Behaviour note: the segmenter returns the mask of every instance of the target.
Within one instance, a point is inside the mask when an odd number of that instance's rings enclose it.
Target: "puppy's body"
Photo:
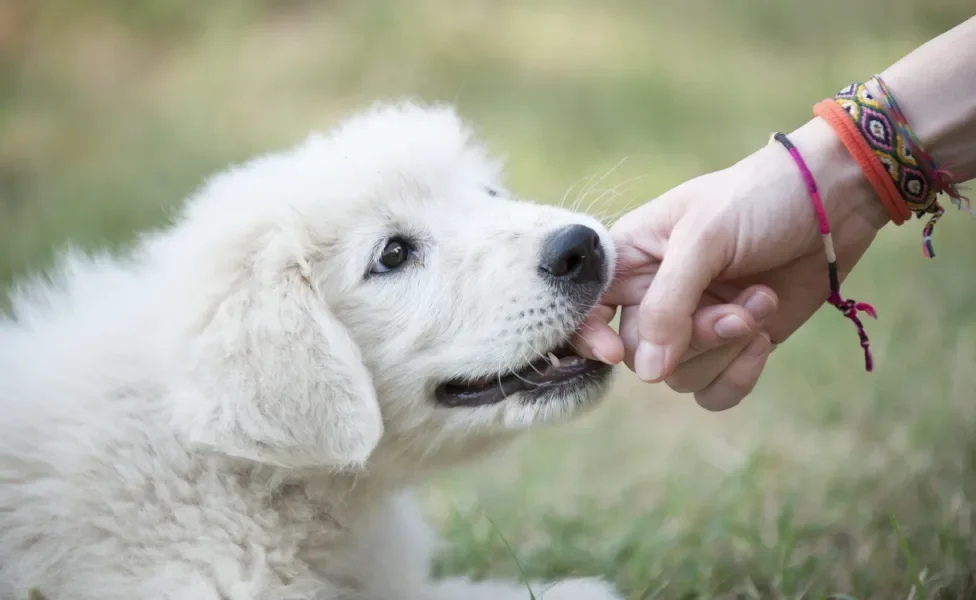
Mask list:
[[[414,600],[527,598],[526,586],[514,583],[433,582],[427,576],[435,541],[407,491],[433,472],[475,459],[532,426],[556,422],[580,413],[602,397],[611,370],[580,359],[539,362],[551,351],[558,353],[602,292],[614,265],[607,232],[592,219],[562,210],[509,200],[500,185],[499,173],[449,110],[401,106],[376,108],[286,152],[269,155],[217,176],[195,195],[172,226],[142,238],[127,258],[66,254],[51,281],[29,281],[15,290],[13,319],[0,321],[0,591],[8,595],[37,585],[50,599]],[[591,579],[532,586],[550,600],[615,599],[608,585]]]

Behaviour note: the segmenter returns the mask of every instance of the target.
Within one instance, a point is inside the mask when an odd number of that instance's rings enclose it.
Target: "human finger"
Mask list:
[[[710,305],[699,308],[693,316],[693,331],[688,351],[681,357],[680,363],[684,363],[698,356],[714,349],[723,347],[759,332],[761,324],[775,313],[778,307],[777,294],[771,289],[762,285],[754,285],[742,291],[732,303]]]
[[[624,359],[624,348],[623,343],[618,334],[609,324],[616,312],[615,307],[600,305],[589,314],[572,340],[572,344],[581,356],[609,364],[617,364]]]
[[[737,405],[752,392],[762,373],[773,347],[769,337],[766,333],[761,333],[752,341],[719,377],[705,388],[693,394],[698,404],[709,411],[724,411]]]
[[[721,239],[700,234],[676,234],[671,239],[660,266],[641,303],[638,318],[639,343],[634,358],[634,370],[640,378],[649,382],[656,382],[671,374],[687,350],[692,339],[694,327],[693,315],[705,290],[721,271],[727,261]]]

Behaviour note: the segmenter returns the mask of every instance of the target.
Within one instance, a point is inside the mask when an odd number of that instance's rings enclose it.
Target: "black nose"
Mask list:
[[[573,225],[558,229],[543,242],[540,270],[549,278],[578,284],[593,283],[604,283],[605,258],[599,235],[594,229],[581,225]]]

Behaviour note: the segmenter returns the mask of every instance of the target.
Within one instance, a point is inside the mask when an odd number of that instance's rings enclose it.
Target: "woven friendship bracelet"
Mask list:
[[[939,193],[946,193],[953,197],[954,203],[961,208],[964,201],[947,170],[939,168],[932,156],[925,151],[897,103],[879,75],[872,79],[881,91],[880,98],[874,96],[865,83],[856,82],[846,87],[835,95],[834,102],[844,110],[863,141],[878,163],[873,165],[874,177],[868,177],[895,223],[900,225],[914,212],[919,219],[927,214],[932,215],[923,230],[923,253],[928,257],[935,257],[932,245],[932,231],[945,211],[937,199]],[[881,165],[891,182],[890,186],[877,181],[877,164]],[[862,170],[869,175],[862,162]],[[828,111],[819,105],[822,113]]]
[[[828,267],[828,281],[830,293],[827,301],[839,310],[844,316],[852,321],[856,328],[864,354],[866,371],[873,371],[873,359],[870,349],[870,344],[863,324],[858,316],[858,312],[864,312],[873,318],[877,318],[877,313],[872,305],[843,298],[840,293],[840,282],[836,264],[837,260],[827,215],[814,178],[799,152],[785,134],[777,132],[771,136],[770,143],[777,142],[785,147],[795,162],[804,180],[817,217],[819,230],[824,246]]]
[[[914,160],[924,175],[931,189],[930,194],[923,203],[915,204],[908,198],[904,199],[920,219],[926,213],[933,214],[923,230],[923,251],[927,257],[935,257],[932,245],[932,236],[935,225],[945,212],[937,200],[938,194],[945,194],[949,196],[956,207],[970,212],[969,200],[961,194],[949,170],[938,165],[936,158],[925,149],[911,128],[906,117],[880,75],[876,75],[872,79],[880,90],[883,101],[906,143],[907,151]]]
[[[927,152],[909,125],[908,121],[898,104],[880,75],[876,75],[872,79],[877,85],[881,92],[884,101],[890,113],[895,120],[903,135],[909,139],[912,155],[933,186],[935,194],[943,193],[949,196],[958,208],[962,208],[964,203],[969,210],[969,199],[961,195],[958,185],[953,182],[953,178],[947,164],[940,168],[935,156]]]
[[[932,186],[928,176],[915,157],[916,151],[910,138],[888,110],[883,100],[874,97],[864,83],[858,82],[848,86],[836,94],[835,101],[846,111],[887,171],[902,199],[912,211],[927,211],[936,201],[937,190]]]
[[[861,135],[868,143],[876,156],[888,173],[905,205],[920,218],[927,213],[933,215],[923,230],[923,253],[930,258],[934,256],[931,242],[932,232],[935,225],[945,212],[937,200],[937,191],[926,171],[916,159],[917,151],[905,127],[901,126],[894,111],[890,111],[891,103],[874,97],[863,82],[856,82],[846,87],[836,94],[835,100],[848,114],[858,128]]]

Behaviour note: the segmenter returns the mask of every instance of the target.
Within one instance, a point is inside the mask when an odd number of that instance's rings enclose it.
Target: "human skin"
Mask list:
[[[783,147],[768,144],[730,167],[691,179],[620,218],[611,230],[618,248],[619,264],[616,281],[581,331],[577,344],[582,353],[610,362],[624,362],[646,382],[664,382],[677,392],[692,393],[702,407],[720,411],[736,405],[752,390],[776,344],[784,342],[824,304],[829,295],[823,247],[807,188],[798,168]],[[880,73],[924,147],[948,167],[957,183],[976,178],[976,16],[916,49]],[[788,134],[816,179],[831,226],[841,280],[847,277],[890,218],[867,179],[831,128],[817,117]],[[769,311],[761,316],[749,310],[748,300],[758,297]],[[608,325],[619,308],[621,319],[618,333]]]

